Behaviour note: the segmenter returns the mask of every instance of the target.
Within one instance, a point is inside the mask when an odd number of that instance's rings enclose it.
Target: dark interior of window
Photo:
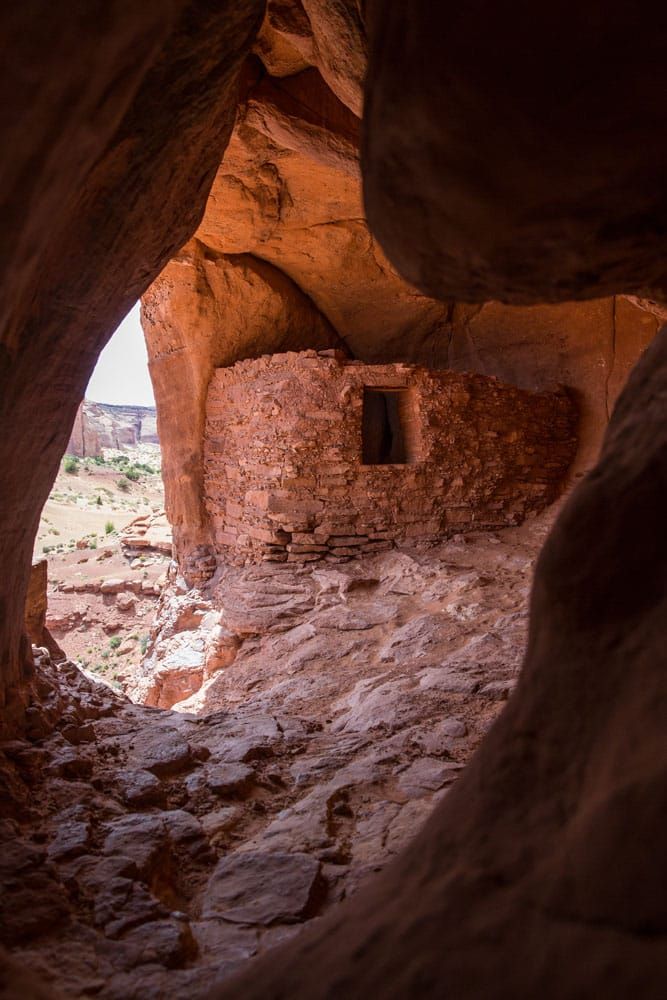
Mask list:
[[[362,462],[367,465],[404,464],[408,463],[405,434],[401,416],[401,398],[405,393],[401,390],[380,389],[364,387],[362,423]]]

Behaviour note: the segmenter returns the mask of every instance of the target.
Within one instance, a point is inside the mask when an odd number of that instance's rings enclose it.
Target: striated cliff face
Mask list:
[[[264,354],[308,348],[338,347],[368,363],[406,362],[496,376],[521,388],[542,391],[564,384],[576,391],[580,413],[580,445],[574,475],[592,466],[615,399],[632,365],[657,331],[657,318],[623,298],[609,297],[585,302],[513,307],[494,300],[470,306],[453,298],[437,301],[404,280],[392,266],[366,222],[359,157],[362,107],[361,84],[366,68],[367,44],[357,3],[272,0],[243,76],[236,122],[195,236],[166,267],[142,298],[142,315],[158,409],[167,509],[174,528],[176,550],[184,564],[190,553],[211,543],[211,527],[202,503],[205,393],[214,368]],[[391,199],[382,211],[390,218],[395,210]]]
[[[84,399],[78,409],[67,448],[67,453],[82,457],[100,456],[104,448],[122,449],[126,444],[132,446],[142,443],[158,443],[156,420],[156,412],[154,407],[105,404]]]

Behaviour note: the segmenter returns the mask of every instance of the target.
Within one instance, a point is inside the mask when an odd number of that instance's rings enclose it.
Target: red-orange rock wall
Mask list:
[[[204,453],[205,502],[217,551],[228,561],[294,561],[337,560],[379,550],[405,538],[432,539],[456,532],[513,525],[554,500],[576,450],[576,410],[567,393],[530,393],[478,374],[436,371],[405,364],[368,366],[360,362],[306,351],[265,357],[214,371],[208,393]],[[407,462],[403,464],[364,464],[362,449],[362,416],[365,388],[400,389]]]

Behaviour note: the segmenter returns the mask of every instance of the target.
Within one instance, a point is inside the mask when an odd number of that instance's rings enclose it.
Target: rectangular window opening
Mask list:
[[[417,461],[417,452],[414,432],[415,422],[414,406],[410,406],[412,392],[408,389],[364,387],[362,419],[362,464],[367,465],[388,465],[411,464]]]

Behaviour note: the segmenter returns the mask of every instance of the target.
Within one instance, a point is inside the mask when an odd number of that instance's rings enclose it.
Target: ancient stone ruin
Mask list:
[[[107,0],[67,5],[27,0],[0,9],[5,58],[0,76],[3,222],[0,235],[0,991],[1,1000],[209,1000],[443,1000],[664,1000],[667,978],[665,665],[666,581],[667,241],[667,18],[648,4],[521,4],[359,0]],[[76,627],[84,643],[89,585],[117,628],[158,605],[135,686],[115,690],[75,662],[60,631],[52,644],[44,566],[31,570],[35,534],[97,359],[111,334],[139,298],[154,387],[174,557],[161,584],[132,569],[115,580],[79,582]],[[161,527],[144,521],[128,536],[138,552]],[[296,370],[311,402],[298,410],[290,387]],[[348,440],[339,461],[330,427]]]
[[[576,411],[567,393],[530,393],[481,375],[436,371],[405,364],[371,365],[349,360],[339,351],[310,351],[263,357],[214,371],[208,391],[205,438],[205,504],[214,529],[214,544],[225,562],[343,562],[357,555],[381,552],[400,540],[435,540],[455,533],[514,525],[554,501],[576,450]]]

